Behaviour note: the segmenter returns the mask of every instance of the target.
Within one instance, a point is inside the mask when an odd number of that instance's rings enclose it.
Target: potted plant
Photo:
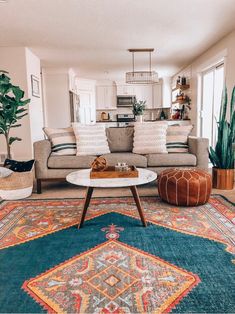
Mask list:
[[[132,111],[135,116],[138,120],[139,122],[143,122],[143,115],[145,108],[146,101],[140,101],[142,100],[138,101],[136,100],[133,105],[133,109]]]
[[[7,149],[7,158],[11,158],[11,145],[16,141],[21,141],[20,137],[14,137],[10,136],[10,132],[11,128],[16,128],[22,126],[18,121],[28,114],[25,107],[30,101],[30,99],[23,100],[24,96],[24,91],[21,90],[19,86],[16,86],[11,83],[11,79],[7,76],[8,72],[0,70],[0,132],[5,138]]]
[[[212,174],[213,178],[213,188],[222,189],[233,189],[234,177],[234,149],[233,144],[235,141],[235,112],[234,108],[235,104],[235,86],[232,92],[231,100],[230,104],[229,119],[227,119],[227,89],[225,88],[223,93],[221,106],[219,120],[217,123],[217,128],[218,132],[217,137],[217,142],[215,148],[210,147],[209,154],[210,161],[212,162],[213,166]]]

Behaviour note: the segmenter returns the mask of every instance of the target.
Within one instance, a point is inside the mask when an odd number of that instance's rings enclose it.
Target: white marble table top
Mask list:
[[[157,178],[157,174],[154,172],[150,170],[139,168],[138,167],[139,177],[135,178],[123,178],[101,179],[90,179],[90,169],[87,169],[75,171],[66,176],[66,180],[71,183],[76,185],[90,187],[112,188],[117,187],[124,187],[135,186],[139,185],[146,184],[153,181]]]

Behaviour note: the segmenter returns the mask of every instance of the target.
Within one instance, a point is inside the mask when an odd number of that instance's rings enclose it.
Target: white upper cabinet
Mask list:
[[[152,85],[153,90],[152,88],[153,94],[152,92],[153,98],[153,107],[151,108],[161,108],[163,107],[162,100],[162,83],[157,83],[155,84]]]
[[[152,109],[153,107],[153,100],[152,89],[152,85],[150,84],[148,85],[136,85],[135,93],[137,101],[146,101],[146,105],[145,103],[146,109]]]
[[[99,110],[114,110],[118,107],[116,106],[117,92],[116,85],[112,84],[113,85],[97,85],[96,88],[96,109]]]
[[[135,85],[123,84],[118,84],[117,87],[117,95],[128,95],[132,96],[136,94],[135,91],[136,86]]]

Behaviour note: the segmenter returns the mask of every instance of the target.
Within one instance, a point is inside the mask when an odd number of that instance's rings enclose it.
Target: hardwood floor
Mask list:
[[[42,194],[37,194],[35,189],[31,197],[32,199],[55,198],[85,198],[86,188],[74,186],[66,182],[42,182]],[[118,197],[133,196],[128,188],[118,188],[100,189],[96,188],[93,197]],[[147,185],[141,186],[138,187],[138,191],[140,196],[152,196],[158,194],[157,188],[155,182]],[[221,190],[213,189],[212,194],[220,194],[224,196],[230,200],[230,201],[235,203],[235,188],[232,190]]]

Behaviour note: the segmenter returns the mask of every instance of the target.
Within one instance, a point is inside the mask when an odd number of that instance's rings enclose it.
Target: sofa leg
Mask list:
[[[41,179],[38,179],[36,180],[37,194],[41,194],[42,193],[41,186]]]

